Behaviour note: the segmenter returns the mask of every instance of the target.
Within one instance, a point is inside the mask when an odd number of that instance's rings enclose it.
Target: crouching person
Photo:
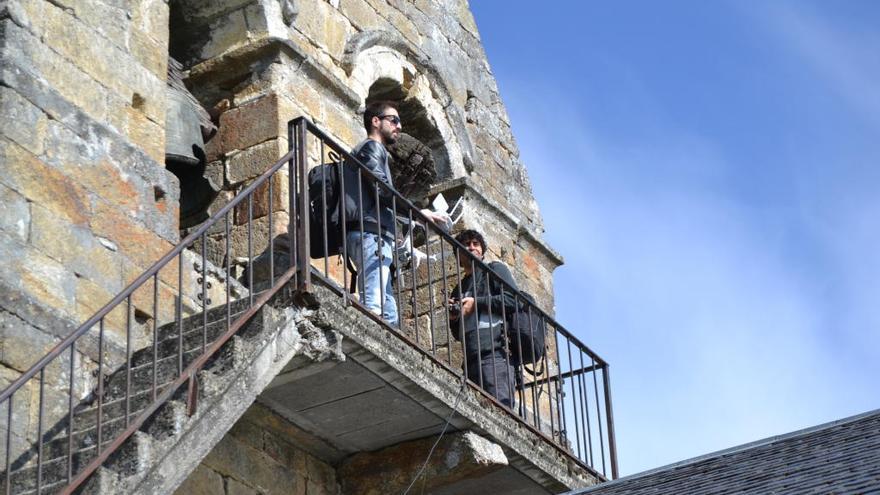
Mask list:
[[[468,378],[510,408],[514,408],[514,370],[510,361],[505,340],[504,315],[515,307],[515,298],[509,289],[503,290],[501,279],[516,290],[516,286],[507,266],[499,262],[490,263],[491,275],[477,265],[463,252],[459,252],[458,260],[463,274],[460,284],[453,289],[449,303],[450,326],[454,337],[459,341],[464,340],[465,354],[465,367]],[[454,238],[466,247],[468,251],[478,259],[482,261],[486,250],[486,243],[482,235],[474,230],[464,230]]]

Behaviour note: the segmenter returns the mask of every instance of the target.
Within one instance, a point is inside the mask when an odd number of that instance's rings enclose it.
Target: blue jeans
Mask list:
[[[393,260],[393,242],[387,238],[381,241],[381,261],[379,253],[380,236],[369,232],[352,231],[347,233],[347,251],[358,272],[358,290],[360,294],[360,302],[366,306],[373,314],[379,315],[390,324],[396,326],[398,322],[397,306],[393,294],[391,275],[391,267]]]

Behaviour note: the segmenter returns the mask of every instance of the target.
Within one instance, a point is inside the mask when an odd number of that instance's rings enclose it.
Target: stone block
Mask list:
[[[132,303],[135,310],[135,321],[140,324],[146,324],[150,329],[158,311],[158,326],[175,321],[177,310],[178,292],[176,282],[173,287],[159,280],[158,289],[155,295],[159,297],[154,304],[154,289],[153,278],[146,281],[132,293]],[[142,274],[143,270],[136,266],[126,265],[125,281],[129,283]]]
[[[48,352],[58,341],[57,337],[47,334],[32,326],[14,314],[0,309],[0,363],[7,367],[23,372],[30,368],[40,357]]]
[[[232,150],[242,150],[252,146],[279,137],[279,129],[277,95],[271,94],[224,112],[221,116],[219,134],[215,139],[219,138],[221,149],[227,153]]]
[[[235,437],[228,435],[222,439],[204,459],[203,464],[226,477],[259,486],[263,493],[281,494],[296,493],[297,486],[300,482],[292,471],[284,466],[280,465],[264,453],[238,441]]]
[[[114,207],[97,201],[95,213],[90,220],[92,231],[95,235],[108,239],[118,246],[120,253],[137,265],[147,268],[157,261],[174,246],[171,243],[145,227],[130,216]]]
[[[19,268],[21,288],[38,303],[60,310],[68,314],[75,314],[75,302],[76,276],[68,270],[66,266],[32,249],[25,251],[23,258],[19,258],[20,262]]]
[[[45,79],[46,83],[65,98],[97,120],[104,121],[107,117],[107,108],[106,89],[75,65],[52,50],[33,35],[7,19],[0,22],[5,38],[5,58],[12,63],[20,66],[37,77]]]
[[[180,486],[175,492],[175,494],[184,495],[214,495],[229,494],[225,491],[223,478],[218,473],[203,465],[199,465]],[[243,494],[248,492],[239,492]]]
[[[121,257],[109,249],[98,241],[87,228],[71,224],[59,218],[52,212],[36,204],[32,208],[32,217],[31,244],[48,256],[60,262],[79,277],[87,278],[109,291],[116,292],[122,289]]]
[[[410,482],[414,474],[419,471],[423,460],[422,453],[430,449],[435,438],[428,438],[402,443],[373,452],[355,454],[344,461],[339,472],[343,492],[349,494],[396,493],[402,491]],[[439,443],[430,461],[425,467],[424,477],[425,481],[424,488],[434,491],[458,481],[486,476],[508,465],[508,461],[501,446],[471,432],[459,432],[446,435]]]
[[[167,70],[167,63],[166,46],[155,40],[149,35],[138,29],[134,29],[131,34],[129,43],[132,56],[147,70],[154,75],[159,78],[165,77]]]
[[[42,205],[57,215],[75,225],[84,225],[88,223],[91,210],[91,198],[87,191],[73,182],[60,171],[47,165],[22,148],[5,140],[0,140],[0,161],[5,163],[4,173],[0,177],[0,181],[30,201]]]
[[[131,2],[131,23],[134,28],[148,35],[154,40],[167,47],[168,39],[169,11],[168,1],[162,0],[141,0],[136,2]]]
[[[287,213],[280,212],[273,214],[272,230],[271,235],[269,231],[268,216],[254,220],[251,224],[251,251],[254,257],[259,255],[268,249],[269,239],[287,233],[288,219]],[[236,225],[231,229],[230,245],[231,255],[232,259],[248,257],[248,225]]]
[[[339,9],[355,28],[362,31],[387,28],[388,24],[386,20],[379,15],[376,10],[367,3],[362,0],[340,0]]]
[[[332,58],[337,60],[341,59],[350,28],[348,22],[341,13],[322,0],[310,0],[296,3],[300,12],[294,23],[294,27],[299,30],[315,44],[327,52]]]
[[[328,106],[324,115],[326,130],[333,136],[345,147],[349,149],[354,146],[364,138],[364,132],[360,117],[348,109],[335,106]]]
[[[24,197],[0,183],[0,229],[16,237],[22,242],[27,242],[30,229],[31,216],[30,211],[30,206]]]
[[[243,9],[239,9],[227,13],[210,21],[208,29],[209,37],[202,46],[199,54],[200,60],[205,60],[216,57],[226,52],[242,46],[248,42],[248,37],[249,33],[247,23]]]
[[[48,121],[47,117],[40,109],[36,107],[11,88],[0,87],[0,115],[4,116],[0,125],[0,133],[21,146],[34,155],[39,156],[43,151],[43,140],[45,136]]]
[[[265,182],[256,188],[251,195],[249,200],[245,197],[235,208],[235,225],[245,225],[249,218],[249,202],[250,204],[250,218],[254,220],[268,216],[271,207],[272,214],[280,212],[289,212],[289,187],[288,174],[278,171],[271,180],[272,189],[270,198],[269,182]],[[273,224],[273,230],[278,231]]]
[[[111,89],[122,95],[128,95],[133,91],[143,92],[144,82],[138,76],[143,69],[133,62],[131,57],[70,13],[48,2],[25,2],[33,30],[41,36],[44,43],[67,60],[107,88]],[[159,110],[157,107],[151,115],[158,121]]]
[[[84,323],[95,314],[115,296],[116,292],[111,292],[89,280],[80,278],[77,282],[76,295],[76,317],[78,322]],[[125,349],[127,339],[126,334],[129,321],[127,304],[123,302],[115,307],[104,319],[105,338],[116,348]],[[134,348],[144,347],[149,341],[149,334],[144,324],[132,317],[130,323],[130,329],[133,339]]]
[[[260,175],[273,165],[287,152],[285,142],[283,149],[281,139],[272,139],[231,154],[226,159],[226,179],[230,185],[234,185],[254,178]]]
[[[127,124],[125,128],[127,135],[133,144],[138,146],[149,156],[154,160],[160,163],[164,162],[165,158],[165,133],[164,124],[160,125],[146,116],[141,110],[131,107],[126,107],[124,110],[127,116]]]
[[[415,46],[420,46],[422,43],[422,38],[419,27],[416,26],[411,19],[406,16],[399,11],[391,9],[389,9],[385,12],[385,16],[388,21],[404,38]]]
[[[327,99],[323,97],[307,82],[303,80],[298,80],[292,84],[285,93],[282,100],[291,99],[293,104],[304,112],[305,115],[314,121],[320,121],[324,119],[324,111],[325,103]],[[280,114],[284,118],[290,119],[296,116],[291,112],[285,112],[282,110]]]

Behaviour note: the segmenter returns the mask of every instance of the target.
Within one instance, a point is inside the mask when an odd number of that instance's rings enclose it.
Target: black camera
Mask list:
[[[449,303],[448,306],[449,312],[455,314],[460,314],[461,312],[461,305],[460,301],[456,300],[456,301]]]

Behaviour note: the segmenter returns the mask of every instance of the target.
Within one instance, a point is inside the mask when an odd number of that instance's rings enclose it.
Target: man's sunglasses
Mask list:
[[[388,119],[388,121],[394,125],[398,125],[402,122],[401,121],[400,117],[396,115],[378,115],[377,117],[381,119]]]

